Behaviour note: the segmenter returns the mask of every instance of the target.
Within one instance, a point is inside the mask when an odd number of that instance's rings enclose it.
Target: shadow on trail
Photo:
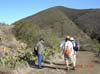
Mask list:
[[[57,63],[53,63],[54,65],[65,66],[65,64]]]
[[[95,60],[92,62],[99,64],[100,64],[100,61],[99,60]]]
[[[47,65],[44,66],[43,64],[42,69],[48,68],[51,69],[60,69],[65,70],[67,69],[59,67],[53,66],[45,66]],[[34,66],[31,67],[37,69],[38,69],[38,65],[34,65]]]
[[[51,62],[47,61],[43,61],[44,64],[47,64],[45,65],[43,65],[42,68],[46,68],[53,69],[66,69],[64,68],[59,67],[62,65],[63,66],[66,64],[54,63],[53,61],[51,66]],[[34,64],[33,65],[31,62],[30,67],[37,69],[38,69],[38,65]]]
[[[58,63],[46,61],[44,61],[44,63],[49,64],[51,64],[61,66],[66,66],[66,63],[65,65],[62,61],[62,63]],[[70,63],[69,66],[72,66],[72,63]]]
[[[59,66],[60,67],[52,66],[42,66],[42,69],[46,69],[46,68],[50,69],[59,70],[63,70],[67,71],[67,68],[64,68],[63,66],[63,68]],[[36,65],[31,68],[39,69],[38,68],[38,66]],[[70,70],[73,70],[73,68],[70,68]]]
[[[43,66],[43,68],[47,68],[54,69],[66,69],[64,68],[59,67],[49,66]]]
[[[58,65],[65,66],[65,64],[63,63],[58,63],[46,61],[43,61],[43,63],[49,64]]]
[[[44,61],[42,62],[48,65],[44,65],[43,64],[42,69],[48,68],[51,69],[59,69],[62,70],[60,69],[65,70],[67,69],[65,67],[67,66],[64,64],[52,62],[52,65],[51,62],[47,61]],[[32,69],[33,68],[38,69],[38,65],[35,64],[35,65],[32,66],[31,64]]]

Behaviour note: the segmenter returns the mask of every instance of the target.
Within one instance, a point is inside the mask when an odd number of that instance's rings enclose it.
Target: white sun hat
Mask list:
[[[75,39],[72,37],[70,37],[70,40],[73,41]]]

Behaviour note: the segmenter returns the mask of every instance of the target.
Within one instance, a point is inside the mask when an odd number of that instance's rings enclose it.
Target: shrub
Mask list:
[[[20,48],[18,49],[17,50],[17,51],[15,55],[11,56],[7,55],[1,58],[0,59],[0,66],[4,67],[15,68],[21,65],[21,64],[28,65],[29,63],[29,61],[31,61],[35,62],[36,60],[36,58],[33,53],[30,49],[26,49]],[[26,50],[28,51],[25,51]]]

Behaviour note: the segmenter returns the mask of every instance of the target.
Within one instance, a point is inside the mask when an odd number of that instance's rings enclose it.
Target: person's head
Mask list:
[[[65,41],[70,40],[70,36],[68,34],[65,39]]]
[[[39,42],[40,40],[43,44],[44,43],[44,39],[42,38],[40,38]]]
[[[74,41],[74,38],[72,37],[70,37],[70,41]]]

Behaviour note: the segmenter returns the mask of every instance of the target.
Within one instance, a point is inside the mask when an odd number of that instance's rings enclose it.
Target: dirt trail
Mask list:
[[[80,51],[82,52],[78,52],[77,57],[77,67],[76,65],[77,69],[75,71],[71,70],[70,71],[66,71],[65,69],[66,65],[65,67],[63,59],[60,59],[56,60],[56,62],[55,63],[51,65],[47,64],[44,64],[44,68],[43,69],[39,69],[33,68],[31,72],[28,74],[100,74],[100,63],[98,63],[96,62],[98,58],[96,57],[94,53],[85,51]]]

